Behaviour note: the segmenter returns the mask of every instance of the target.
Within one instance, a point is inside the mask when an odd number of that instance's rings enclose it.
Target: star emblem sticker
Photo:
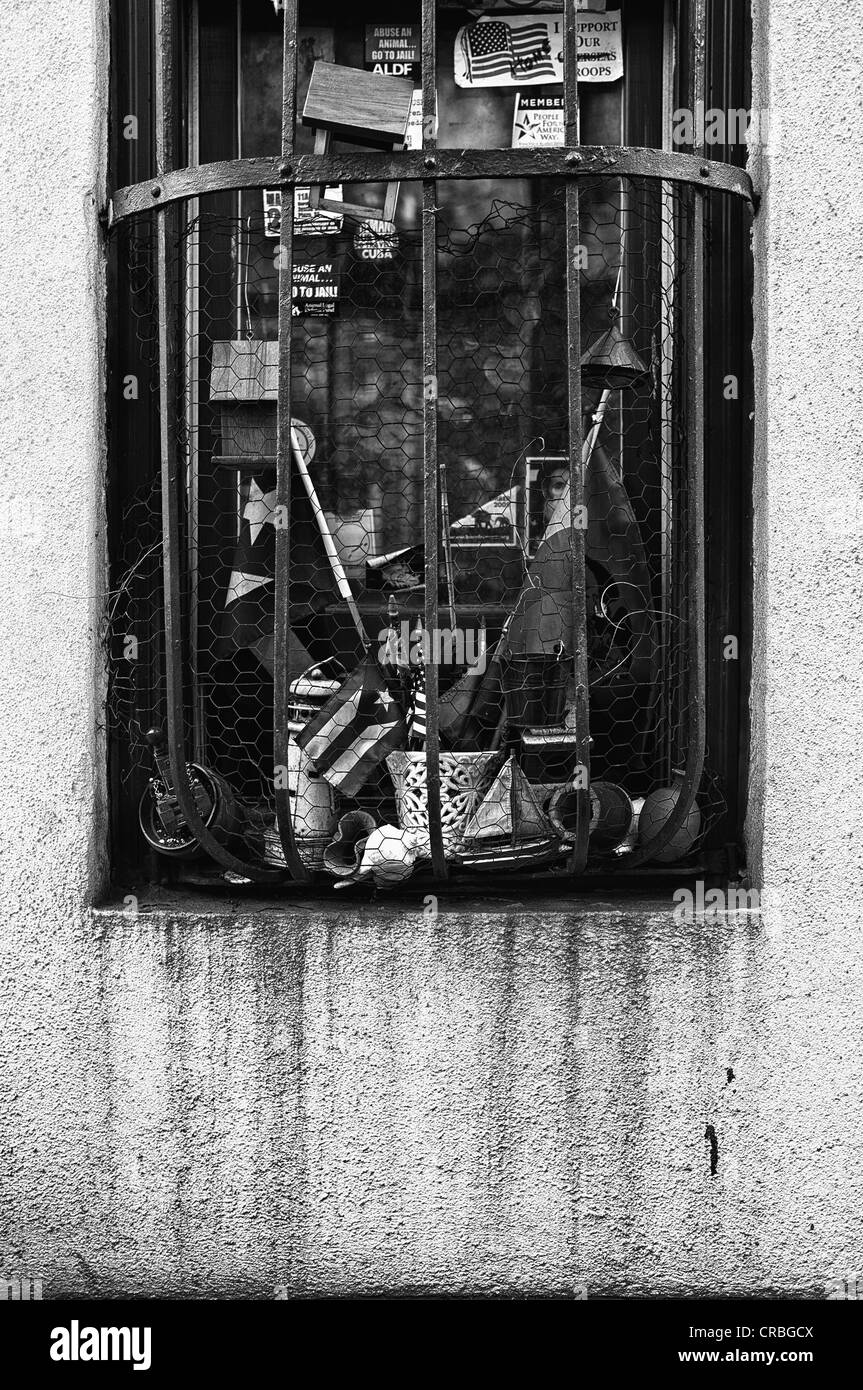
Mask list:
[[[254,477],[250,483],[249,499],[243,513],[243,519],[249,522],[252,544],[256,543],[263,526],[268,523],[275,525],[275,515],[276,491],[263,492]]]

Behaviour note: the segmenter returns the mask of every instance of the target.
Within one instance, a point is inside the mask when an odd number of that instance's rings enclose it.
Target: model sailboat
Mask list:
[[[531,865],[557,858],[567,850],[542,809],[535,792],[512,755],[503,766],[477,809],[465,826],[457,858],[461,867],[494,870]]]

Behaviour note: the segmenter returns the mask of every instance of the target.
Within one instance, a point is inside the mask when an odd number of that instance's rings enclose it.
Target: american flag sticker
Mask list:
[[[519,87],[562,83],[564,78],[564,27],[562,14],[544,15],[532,13],[499,18],[485,17],[462,28],[456,36],[454,71],[456,85],[460,87]],[[606,12],[584,11],[577,15],[578,43],[578,81],[583,82],[611,82],[623,76],[622,30],[619,10]]]
[[[485,83],[504,84],[521,81],[558,81],[553,60],[549,22],[531,20],[529,24],[522,25],[502,20],[481,20],[461,30],[462,50],[468,77],[472,86]]]

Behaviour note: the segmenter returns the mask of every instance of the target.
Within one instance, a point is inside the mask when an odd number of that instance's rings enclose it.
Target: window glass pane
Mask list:
[[[557,10],[533,11],[526,15],[486,13],[476,16],[462,7],[443,8],[439,15],[437,75],[441,148],[527,148],[563,143],[563,93],[562,74],[563,22],[561,5]],[[622,143],[623,80],[591,81],[580,82],[581,143]],[[623,21],[617,31],[625,43],[626,25]],[[595,15],[595,23],[612,23],[602,15]]]
[[[559,142],[562,104],[560,11],[550,7],[525,15],[474,11],[456,4],[439,6],[437,72],[440,147],[519,148]],[[220,0],[200,8],[200,123],[209,159],[278,155],[280,147],[282,19],[264,2],[238,5]],[[662,145],[667,125],[668,93],[663,91],[674,49],[665,0],[619,0],[613,9],[581,12],[585,78],[579,84],[582,144]],[[355,19],[345,20],[343,7],[305,2],[299,5],[297,150],[310,154],[315,136],[301,118],[315,61],[384,74],[420,86],[420,5],[379,3]],[[520,60],[519,34],[536,32],[536,52]],[[409,142],[421,140],[417,109],[412,120]],[[590,63],[588,55],[597,51],[607,61]],[[606,81],[605,67],[624,76]],[[470,57],[479,47],[479,63]],[[490,39],[484,26],[494,25]]]

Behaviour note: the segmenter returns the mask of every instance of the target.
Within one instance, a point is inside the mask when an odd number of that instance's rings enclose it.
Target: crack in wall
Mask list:
[[[715,1129],[713,1125],[707,1124],[705,1131],[705,1139],[709,1142],[710,1158],[710,1168],[711,1176],[716,1176],[718,1168],[719,1156],[718,1141]]]

